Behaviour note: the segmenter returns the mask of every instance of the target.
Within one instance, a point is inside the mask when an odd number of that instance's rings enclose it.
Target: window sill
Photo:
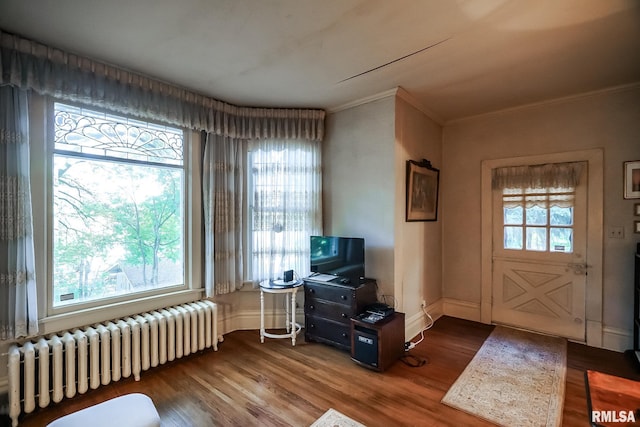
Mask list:
[[[49,316],[40,319],[40,328],[39,335],[45,335],[68,329],[76,328],[105,321],[117,319],[165,307],[190,302],[202,298],[204,289],[194,289],[192,290],[184,290],[173,292],[168,294],[158,295],[121,302],[98,307],[89,308],[68,313]]]

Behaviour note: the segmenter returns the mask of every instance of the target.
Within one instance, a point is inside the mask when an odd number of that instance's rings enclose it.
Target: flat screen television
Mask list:
[[[358,279],[364,277],[364,238],[328,236],[310,236],[310,269],[312,273],[327,274],[334,275],[351,279]]]

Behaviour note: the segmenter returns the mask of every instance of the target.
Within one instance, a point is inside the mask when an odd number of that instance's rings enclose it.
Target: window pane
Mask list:
[[[546,228],[538,227],[526,227],[526,249],[534,251],[547,251],[547,243]]]
[[[183,169],[120,163],[54,155],[54,247],[53,298],[54,306],[94,300],[176,285],[184,284],[183,247]]]
[[[56,103],[54,108],[55,138],[55,148],[57,152],[73,152],[91,155],[106,156],[124,159],[178,165],[183,165],[183,137],[182,130],[123,117],[63,104]]]
[[[547,212],[546,208],[541,207],[537,206],[534,206],[526,209],[526,225],[547,225]]]
[[[517,249],[521,250],[523,247],[523,234],[522,227],[504,227],[504,249]]]
[[[562,207],[552,206],[550,209],[550,225],[573,225],[573,207]]]
[[[515,206],[517,207],[504,208],[504,225],[519,225],[523,224],[523,206]]]
[[[550,228],[550,252],[564,252],[568,253],[572,252],[572,235],[573,231],[572,228]]]

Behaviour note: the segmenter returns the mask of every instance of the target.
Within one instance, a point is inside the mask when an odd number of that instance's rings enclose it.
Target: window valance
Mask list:
[[[499,190],[508,189],[545,189],[549,188],[562,189],[573,189],[578,185],[581,173],[584,166],[583,162],[574,162],[572,163],[556,163],[536,165],[514,166],[493,169],[492,174],[492,187]]]
[[[41,94],[53,96],[63,100],[80,102],[147,119],[160,119],[170,124],[197,130],[202,130],[224,136],[243,139],[302,139],[319,141],[323,140],[325,111],[316,109],[288,109],[240,107],[208,97],[126,70],[38,43],[0,30],[0,85],[8,84]]]

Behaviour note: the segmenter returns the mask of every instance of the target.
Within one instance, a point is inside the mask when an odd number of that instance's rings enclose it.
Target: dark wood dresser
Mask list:
[[[304,309],[305,315],[305,340],[314,341],[331,345],[343,350],[350,351],[351,347],[351,318],[363,312],[365,307],[377,301],[376,286],[376,281],[372,279],[362,279],[357,283],[340,283],[338,279],[334,279],[339,283],[327,282],[317,282],[310,279],[304,279],[305,297]]]

